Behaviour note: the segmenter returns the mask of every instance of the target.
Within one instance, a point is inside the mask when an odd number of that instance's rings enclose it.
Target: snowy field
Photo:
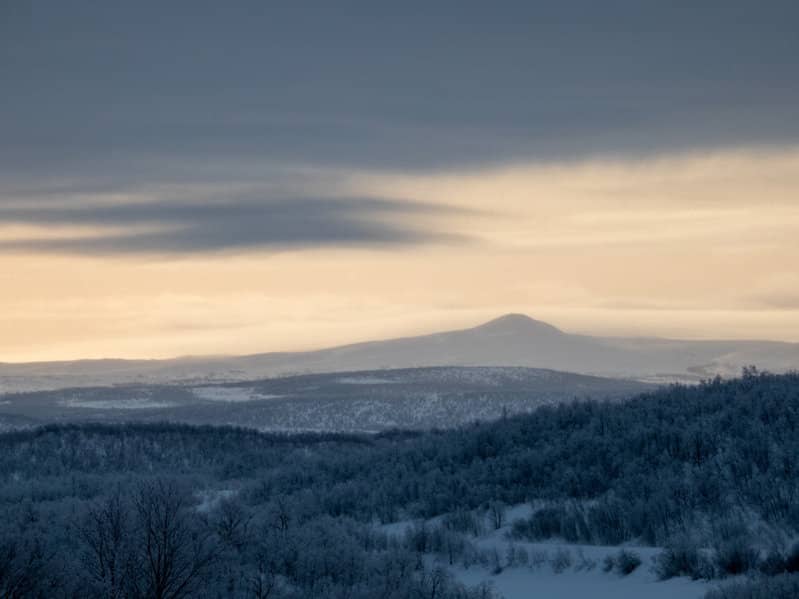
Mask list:
[[[654,563],[662,549],[656,547],[634,546],[602,546],[549,542],[536,543],[511,540],[507,537],[513,521],[529,516],[532,510],[529,504],[510,507],[505,514],[505,524],[498,529],[470,539],[477,549],[497,555],[502,568],[498,574],[485,565],[449,566],[445,560],[431,561],[431,566],[444,564],[457,580],[470,587],[486,583],[506,599],[702,599],[707,591],[719,585],[705,581],[696,581],[683,577],[659,581],[653,569]],[[641,563],[630,575],[622,576],[614,570],[608,571],[604,568],[605,560],[617,556],[621,548],[640,557]],[[379,526],[381,530],[391,535],[402,536],[416,524],[411,520]],[[526,556],[520,563],[508,565],[509,554]],[[441,519],[435,518],[425,523],[432,527],[439,526]],[[486,530],[493,528],[486,522]]]
[[[589,571],[568,570],[561,573],[554,573],[547,565],[537,570],[526,567],[508,568],[496,576],[474,568],[466,570],[456,568],[453,572],[458,580],[469,586],[487,582],[506,599],[702,599],[711,585],[707,583],[694,581],[684,578],[677,578],[665,581],[657,581],[645,564],[624,578],[614,573],[605,573],[599,567]]]
[[[269,394],[263,394],[256,392],[253,388],[245,387],[240,387],[204,386],[192,388],[192,392],[197,398],[208,401],[231,403],[237,403],[248,402],[267,399],[276,399],[284,396],[281,395]]]
[[[164,401],[157,400],[147,397],[140,398],[111,399],[105,400],[66,399],[59,402],[63,407],[105,410],[129,410],[152,409],[160,409],[169,408],[175,406],[176,404]]]
[[[373,377],[369,376],[361,376],[355,377],[351,376],[349,377],[343,377],[336,379],[337,383],[351,385],[372,385],[391,384],[397,382],[386,378]]]
[[[542,406],[571,402],[576,398],[621,399],[653,388],[640,383],[521,368],[476,367],[472,368],[428,368],[305,375],[266,379],[241,383],[193,382],[182,384],[160,385],[143,384],[100,387],[77,387],[53,391],[0,395],[0,415],[8,424],[21,426],[90,419],[94,421],[165,421],[249,427],[264,431],[376,432],[394,428],[425,429],[454,427],[478,421],[486,422],[509,415],[528,413]]]

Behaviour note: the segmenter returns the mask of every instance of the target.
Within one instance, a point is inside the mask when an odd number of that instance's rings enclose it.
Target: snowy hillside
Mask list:
[[[662,548],[630,545],[621,547],[577,544],[554,541],[533,543],[510,539],[510,533],[514,520],[529,516],[532,510],[527,503],[509,508],[502,508],[504,524],[498,528],[493,528],[490,513],[477,516],[481,531],[467,535],[468,542],[473,545],[474,557],[452,564],[446,554],[439,554],[429,559],[430,567],[443,566],[460,582],[471,588],[485,585],[496,592],[504,599],[584,599],[702,599],[707,591],[715,586],[712,582],[681,577],[660,580],[656,572],[656,564]],[[379,530],[400,538],[412,537],[422,524],[418,521],[405,521],[381,526]],[[618,567],[618,557],[622,551],[634,560],[629,567],[636,566],[628,573]],[[423,523],[431,533],[443,524],[440,517]]]
[[[507,415],[529,412],[543,405],[553,405],[578,398],[615,399],[627,397],[650,388],[642,383],[527,368],[433,368],[308,375],[235,383],[154,385],[76,388],[0,396],[0,424],[26,426],[36,423],[81,421],[168,421],[198,424],[225,424],[277,431],[378,431],[394,428],[428,429],[453,427],[470,422],[492,420]]]

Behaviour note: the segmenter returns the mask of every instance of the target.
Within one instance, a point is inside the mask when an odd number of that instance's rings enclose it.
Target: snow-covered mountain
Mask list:
[[[649,338],[599,337],[566,333],[548,324],[520,314],[509,314],[474,328],[420,336],[361,343],[307,352],[259,354],[233,357],[204,357],[146,361],[130,360],[105,360],[19,364],[0,364],[0,392],[126,383],[143,383],[240,381],[281,375],[439,366],[514,366],[551,369],[586,374],[631,378],[655,382],[696,380],[719,374],[725,376],[738,375],[743,366],[750,365],[777,372],[799,368],[799,344],[765,341],[696,341]]]

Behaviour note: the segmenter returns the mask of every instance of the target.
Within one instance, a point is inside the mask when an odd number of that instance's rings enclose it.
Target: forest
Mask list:
[[[482,527],[503,525],[507,506],[530,504],[530,516],[511,522],[511,537],[521,540],[561,539],[574,543],[615,546],[633,542],[662,548],[658,575],[700,578],[749,577],[716,597],[790,597],[790,590],[757,595],[757,588],[795,588],[799,569],[799,464],[799,373],[776,375],[748,369],[735,380],[712,379],[695,386],[674,385],[621,402],[583,400],[489,422],[430,432],[390,431],[378,434],[267,434],[241,428],[169,424],[58,424],[0,435],[0,597],[92,597],[176,599],[186,597],[449,599],[494,596],[488,585],[467,589],[453,579],[446,566],[455,563],[503,568],[502,557],[483,555],[469,540]],[[404,535],[388,535],[380,525],[404,521],[416,522]]]

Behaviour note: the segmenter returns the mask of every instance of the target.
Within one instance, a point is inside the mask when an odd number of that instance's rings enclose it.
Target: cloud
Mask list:
[[[374,198],[343,197],[295,198],[283,199],[237,199],[221,201],[204,200],[134,201],[99,204],[86,202],[65,206],[30,201],[27,207],[16,205],[0,207],[0,225],[31,225],[42,229],[80,227],[82,234],[57,237],[31,235],[0,240],[0,251],[73,253],[80,254],[173,254],[258,249],[299,249],[311,247],[412,245],[440,241],[463,241],[459,237],[431,229],[424,221],[426,216],[454,213],[459,210],[429,204]]]
[[[452,205],[466,210],[483,206],[492,219],[450,218],[450,231],[467,233],[487,244],[519,251],[554,253],[583,251],[615,255],[615,260],[631,252],[656,252],[685,257],[696,252],[731,253],[754,253],[770,247],[775,255],[796,255],[794,239],[799,222],[796,194],[799,187],[799,146],[770,149],[741,148],[704,153],[695,152],[647,159],[568,161],[556,164],[531,162],[473,169],[409,172],[375,171],[352,177],[350,190],[372,196],[412,198],[417,201]]]
[[[799,42],[794,25],[799,17],[797,2],[732,0],[691,4],[623,1],[561,3],[509,2],[498,8],[487,3],[402,3],[402,8],[381,7],[344,11],[334,4],[309,11],[287,3],[221,7],[205,3],[113,3],[98,9],[95,2],[75,1],[0,6],[0,71],[4,76],[3,109],[0,113],[0,167],[4,175],[113,168],[120,177],[137,161],[190,158],[203,163],[226,157],[258,156],[265,161],[366,166],[438,167],[526,159],[559,159],[576,155],[635,154],[757,143],[790,143],[799,137],[799,87],[795,73]]]
[[[746,291],[741,294],[741,302],[755,309],[766,309],[799,311],[799,275],[791,271],[785,271],[768,274],[753,282]]]

